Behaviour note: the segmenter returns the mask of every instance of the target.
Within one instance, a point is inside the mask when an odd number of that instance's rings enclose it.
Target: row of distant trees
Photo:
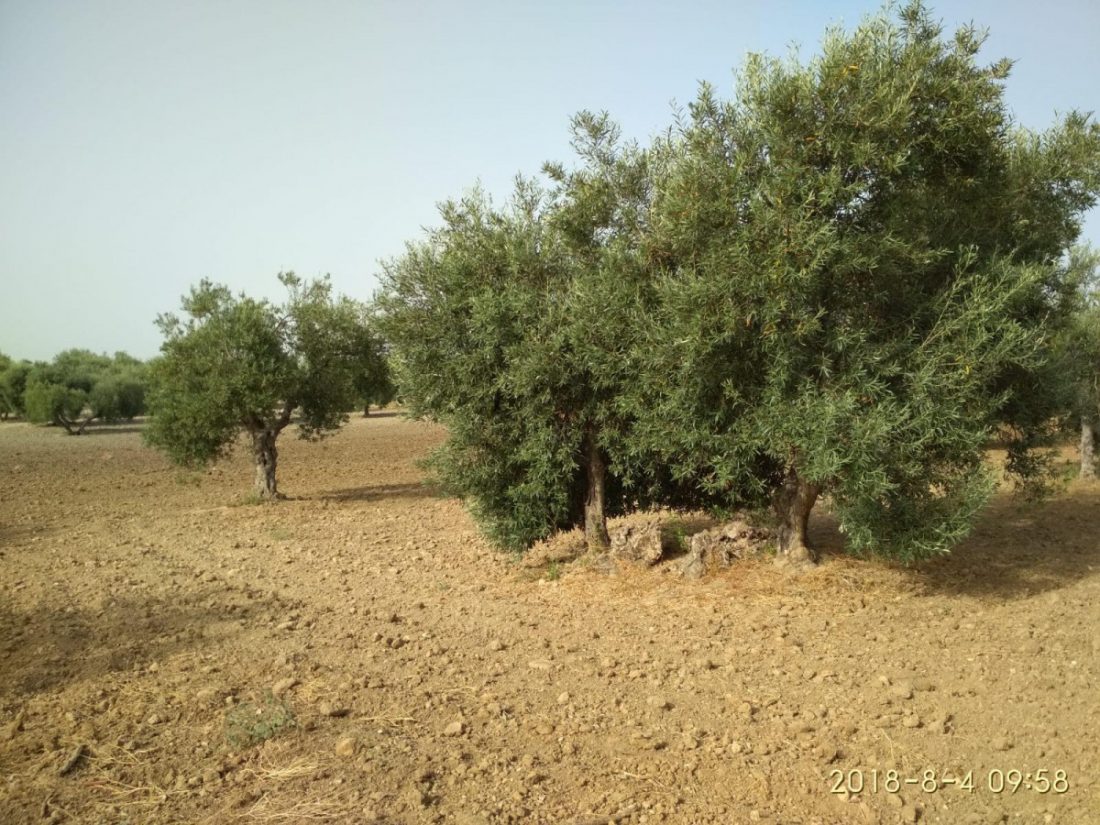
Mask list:
[[[72,349],[60,353],[50,362],[14,361],[0,353],[0,417],[18,416],[34,422],[60,426],[71,434],[81,434],[92,421],[117,422],[144,414],[146,405],[147,365],[123,352],[116,353],[113,357],[79,349]]]
[[[367,416],[371,405],[385,406],[397,393],[388,368],[385,345],[368,324],[369,309],[347,298],[334,302],[326,280],[305,287],[291,274],[281,276],[292,291],[291,306],[296,325],[289,325],[289,316],[267,303],[230,295],[227,289],[203,282],[186,303],[203,320],[216,315],[216,322],[205,334],[212,348],[200,354],[193,335],[186,347],[181,343],[185,329],[196,331],[167,315],[158,322],[168,335],[164,357],[146,363],[122,351],[110,356],[82,349],[65,350],[49,362],[16,361],[0,352],[0,420],[17,417],[36,423],[56,426],[75,436],[83,433],[92,422],[113,423],[145,415],[153,403],[160,419],[152,429],[154,440],[172,426],[173,417],[193,414],[197,428],[210,427],[211,414],[195,414],[196,408],[246,407],[256,399],[249,395],[249,382],[239,374],[221,382],[226,370],[251,371],[253,381],[273,394],[267,407],[278,401],[294,412],[304,406],[293,398],[307,396],[325,405],[330,420],[338,420],[356,406]],[[310,376],[315,386],[292,387],[286,376],[289,363]],[[186,461],[211,459],[217,454],[179,446],[172,456]],[[181,361],[186,361],[191,383],[184,389],[174,384]],[[305,429],[328,422],[306,416],[301,423]],[[272,340],[263,341],[263,323]],[[302,339],[288,342],[290,334]]]

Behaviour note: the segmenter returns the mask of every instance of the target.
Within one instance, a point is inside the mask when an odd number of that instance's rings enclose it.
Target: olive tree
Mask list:
[[[73,436],[83,434],[90,423],[97,420],[109,422],[132,418],[144,412],[145,377],[143,364],[125,353],[117,353],[113,358],[86,350],[74,349],[61,352],[49,363],[40,363],[21,370],[18,365],[9,369],[0,380],[10,388],[14,399],[20,380],[23,384],[21,402],[27,418],[33,422],[60,426]]]
[[[1011,63],[977,64],[982,35],[968,27],[947,38],[920,3],[868,19],[852,32],[830,30],[819,55],[806,63],[751,56],[741,75],[735,99],[725,102],[704,86],[676,140],[677,156],[657,184],[650,255],[665,271],[633,403],[641,424],[635,433],[732,503],[768,495],[778,524],[780,559],[804,565],[814,559],[805,534],[810,511],[820,496],[828,496],[852,550],[916,558],[944,551],[963,535],[994,485],[983,453],[993,426],[1012,420],[1050,355],[1050,333],[1061,325],[1072,289],[1058,260],[1078,233],[1080,215],[1096,201],[1100,130],[1077,113],[1040,135],[1015,127],[1002,98]]]
[[[573,121],[574,146],[582,162],[578,170],[548,163],[549,190],[521,178],[509,205],[497,210],[480,191],[441,207],[443,225],[386,267],[380,304],[384,336],[391,344],[401,395],[410,415],[446,423],[450,436],[431,461],[445,487],[469,501],[473,512],[491,537],[504,546],[519,550],[554,531],[583,525],[588,546],[595,552],[608,546],[607,518],[655,500],[676,504],[691,485],[677,485],[666,472],[642,459],[626,438],[632,419],[619,405],[624,385],[635,380],[625,359],[635,327],[631,319],[644,306],[648,276],[641,245],[650,195],[649,153],[623,141],[607,116],[581,113]]]
[[[1081,303],[1059,341],[1060,356],[1055,365],[1058,375],[1065,380],[1065,404],[1071,424],[1078,429],[1080,438],[1080,478],[1092,480],[1097,476],[1097,442],[1100,431],[1100,252],[1088,247],[1078,247],[1070,251],[1068,266],[1078,275]]]
[[[0,352],[0,419],[6,420],[10,416],[24,416],[24,397],[26,382],[31,366],[30,362],[24,361],[16,361]]]
[[[0,420],[6,420],[15,410],[11,399],[5,391],[3,384],[3,380],[13,363],[13,359],[0,351]]]
[[[578,433],[573,396],[566,391],[572,382],[560,322],[569,287],[569,263],[562,247],[542,217],[548,205],[545,193],[524,181],[506,208],[497,210],[480,190],[441,206],[442,225],[424,241],[409,244],[403,257],[385,264],[382,294],[378,297],[383,333],[392,346],[397,381],[409,416],[445,423],[449,438],[429,461],[445,488],[469,502],[474,516],[494,541],[516,550],[560,527],[571,526],[578,518]]]
[[[306,282],[289,272],[278,277],[288,291],[288,300],[282,305],[234,294],[226,287],[204,280],[182,299],[183,318],[167,313],[156,320],[165,337],[160,355],[151,365],[149,406],[152,418],[145,435],[148,442],[182,465],[200,465],[229,453],[243,431],[249,438],[255,467],[254,494],[269,501],[280,497],[277,487],[277,439],[297,415],[299,437],[313,441],[337,430],[347,419],[346,412],[356,399],[355,382],[360,356],[355,347],[361,333],[362,308],[350,299],[334,297],[328,278]]]
[[[373,312],[364,307],[363,317],[358,339],[355,346],[359,361],[355,378],[355,391],[359,407],[363,410],[363,417],[369,417],[371,405],[383,407],[392,402],[398,396],[389,361],[388,346],[375,329],[377,322]]]

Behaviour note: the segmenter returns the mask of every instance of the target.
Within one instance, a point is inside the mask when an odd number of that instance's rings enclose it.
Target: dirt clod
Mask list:
[[[359,741],[354,737],[350,736],[346,736],[339,739],[336,743],[335,748],[335,752],[337,756],[345,758],[353,757],[357,753],[359,746]]]
[[[655,522],[629,523],[610,532],[610,551],[612,556],[621,561],[642,563],[651,566],[656,564],[663,558],[664,550],[660,525]]]
[[[298,685],[300,681],[295,677],[287,677],[276,681],[272,687],[273,696],[280,697]]]
[[[334,718],[340,718],[349,715],[350,711],[346,706],[331,702],[321,702],[318,706],[318,711],[322,716]]]
[[[69,754],[58,770],[58,775],[63,777],[69,774],[78,766],[85,755],[86,751],[86,746],[82,743],[76,746]]]

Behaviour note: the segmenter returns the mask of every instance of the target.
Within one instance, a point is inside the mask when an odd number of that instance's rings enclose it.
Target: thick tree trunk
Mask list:
[[[589,429],[585,436],[585,456],[587,475],[587,493],[585,505],[585,533],[587,545],[590,552],[601,552],[608,549],[610,542],[606,521],[605,504],[606,463],[593,431]]]
[[[370,413],[370,405],[365,403],[363,413],[363,417],[369,417]]]
[[[1096,422],[1088,419],[1082,419],[1081,426],[1080,457],[1080,475],[1081,479],[1094,480],[1097,476],[1095,445],[1096,439]]]
[[[821,491],[819,486],[808,482],[800,477],[795,469],[791,468],[773,499],[773,505],[777,518],[777,532],[778,548],[777,563],[805,567],[815,563],[816,558],[807,540],[807,532],[809,515]]]
[[[276,483],[276,473],[277,457],[276,440],[278,433],[269,429],[252,431],[252,443],[255,468],[254,493],[263,500],[276,500],[279,496]]]

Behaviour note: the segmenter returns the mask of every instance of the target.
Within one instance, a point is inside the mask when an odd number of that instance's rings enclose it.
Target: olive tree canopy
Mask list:
[[[1039,417],[1024,403],[1049,356],[1049,339],[1064,319],[1073,288],[1060,259],[1077,234],[1082,213],[1095,202],[1100,166],[1100,129],[1075,112],[1041,135],[1016,128],[1003,102],[1008,61],[982,66],[976,59],[983,37],[970,27],[947,37],[918,2],[867,20],[852,32],[828,31],[819,56],[806,63],[751,56],[732,101],[722,101],[705,86],[677,136],[673,162],[656,186],[651,256],[666,272],[634,401],[639,437],[732,502],[757,494],[773,498],[781,557],[804,564],[813,558],[806,540],[806,519],[819,496],[827,495],[853,550],[915,558],[946,550],[964,534],[994,485],[983,452],[995,425]]]
[[[165,451],[174,461],[186,465],[202,465],[230,451],[242,431],[249,435],[255,466],[254,492],[263,499],[278,498],[276,439],[296,415],[300,438],[318,439],[337,430],[347,419],[347,412],[357,400],[356,380],[361,368],[362,307],[348,298],[334,298],[328,278],[306,282],[289,272],[278,276],[290,295],[283,306],[234,294],[227,288],[204,280],[181,301],[185,319],[168,313],[156,321],[165,335],[161,356],[152,363],[150,409],[153,417],[145,435],[149,443]]]

